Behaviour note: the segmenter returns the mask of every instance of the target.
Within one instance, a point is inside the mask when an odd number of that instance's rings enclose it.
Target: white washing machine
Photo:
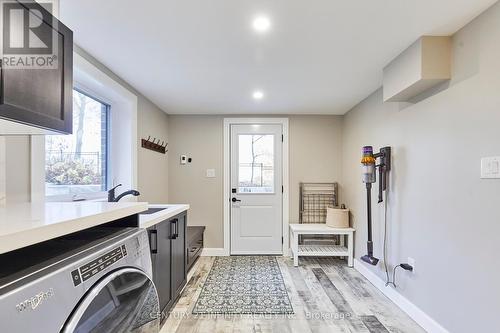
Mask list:
[[[125,332],[158,332],[160,321],[158,296],[152,280],[152,270],[148,238],[146,230],[135,228],[120,229],[103,227],[90,229],[9,253],[0,256],[0,332],[21,333],[40,332],[44,333]]]

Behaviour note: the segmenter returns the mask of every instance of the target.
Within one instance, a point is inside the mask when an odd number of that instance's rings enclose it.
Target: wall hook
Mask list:
[[[161,141],[159,138],[157,142],[156,143],[157,138],[153,138],[153,140],[151,140],[151,136],[147,136],[149,137],[146,139],[141,139],[141,146],[146,149],[147,149],[164,154],[168,151],[166,148],[168,145],[168,141],[164,146],[164,141]],[[162,142],[161,146],[160,142]]]

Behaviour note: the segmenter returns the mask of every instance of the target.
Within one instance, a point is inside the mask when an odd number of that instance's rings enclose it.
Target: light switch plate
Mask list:
[[[500,156],[497,156],[493,157],[486,157],[481,159],[481,178],[484,179],[499,179],[500,177]]]
[[[206,177],[209,178],[215,178],[215,169],[207,169],[206,172]]]

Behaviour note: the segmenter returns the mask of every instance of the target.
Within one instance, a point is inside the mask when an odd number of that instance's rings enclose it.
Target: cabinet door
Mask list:
[[[160,308],[163,312],[172,300],[171,279],[171,253],[170,224],[167,220],[156,225],[157,233],[157,244],[156,267],[157,267],[154,281],[156,285],[160,301]]]
[[[172,289],[174,298],[179,295],[186,282],[186,263],[186,214],[182,214],[170,220],[173,233],[175,235],[172,240]]]
[[[72,133],[73,55],[73,32],[62,24],[40,5],[34,2],[15,2],[1,3],[4,14],[4,30],[4,40],[2,52],[3,62],[0,68],[0,118],[59,132],[66,133]],[[35,35],[38,41],[35,48],[31,39],[25,37]],[[28,22],[37,21],[36,28],[30,27]]]

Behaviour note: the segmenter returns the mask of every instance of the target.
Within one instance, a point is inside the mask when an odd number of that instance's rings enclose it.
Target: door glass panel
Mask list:
[[[158,327],[159,315],[159,309],[157,293],[151,280],[141,273],[135,272],[128,272],[118,276],[107,284],[91,302],[87,307],[81,317],[76,319],[78,322],[74,330],[75,333],[100,332],[133,332],[137,333],[142,332],[155,332]]]
[[[274,135],[250,135],[246,134],[238,136],[239,148],[238,183],[239,193],[274,193]]]

